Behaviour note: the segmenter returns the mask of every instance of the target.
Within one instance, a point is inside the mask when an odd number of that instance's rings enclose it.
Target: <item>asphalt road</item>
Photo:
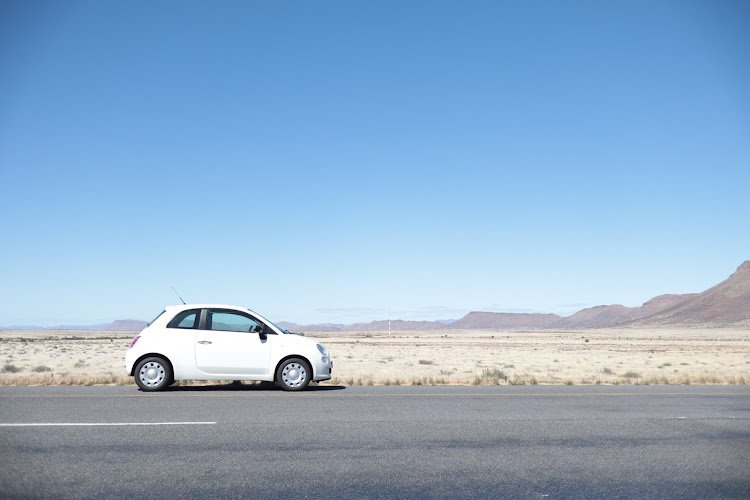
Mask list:
[[[161,394],[145,394],[132,387],[0,387],[0,498],[314,498],[335,499],[380,498],[750,498],[750,389],[742,386],[674,386],[328,387],[297,394],[251,387],[216,386],[211,388],[180,388]]]

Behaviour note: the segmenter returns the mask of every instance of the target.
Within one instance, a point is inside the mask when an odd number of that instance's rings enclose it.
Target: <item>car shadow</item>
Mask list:
[[[231,383],[221,384],[199,385],[194,386],[186,385],[180,385],[167,387],[161,392],[285,392],[276,383],[239,383],[233,382]],[[325,385],[311,384],[300,392],[324,392],[342,390],[346,389],[346,386],[338,385]]]

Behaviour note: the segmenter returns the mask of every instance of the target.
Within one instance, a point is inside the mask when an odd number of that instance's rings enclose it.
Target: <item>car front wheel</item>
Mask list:
[[[144,391],[158,391],[170,385],[172,376],[171,369],[168,363],[163,359],[159,357],[149,357],[141,361],[136,367],[134,375],[136,384]]]
[[[297,358],[291,358],[281,363],[277,369],[276,378],[277,382],[283,390],[292,391],[296,391],[304,389],[309,383],[312,377],[312,371],[309,365],[305,360]]]

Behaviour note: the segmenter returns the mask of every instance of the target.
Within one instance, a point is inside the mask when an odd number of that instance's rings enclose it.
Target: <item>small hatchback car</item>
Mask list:
[[[294,391],[303,389],[311,382],[331,379],[333,364],[325,347],[313,339],[289,333],[251,310],[234,305],[170,305],[137,336],[133,339],[125,357],[125,369],[127,374],[134,377],[137,384],[143,391],[155,391],[165,388],[177,380],[244,380],[276,382],[282,389]]]

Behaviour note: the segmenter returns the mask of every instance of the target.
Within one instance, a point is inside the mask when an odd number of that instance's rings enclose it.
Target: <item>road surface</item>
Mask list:
[[[0,498],[316,498],[335,499],[378,498],[750,498],[750,389],[743,386],[436,386],[317,387],[302,393],[286,393],[273,388],[223,385],[204,388],[179,387],[166,393],[146,394],[133,387],[0,387]]]

